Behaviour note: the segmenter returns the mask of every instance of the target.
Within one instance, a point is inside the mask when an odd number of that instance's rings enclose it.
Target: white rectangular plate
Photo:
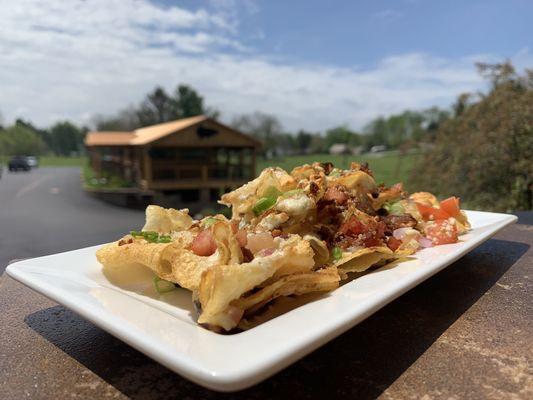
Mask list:
[[[467,211],[473,229],[457,243],[425,249],[417,253],[414,258],[396,266],[378,269],[346,284],[327,295],[292,310],[245,332],[232,335],[219,335],[196,325],[189,292],[180,289],[162,298],[145,296],[113,285],[103,274],[95,258],[97,246],[18,262],[7,267],[7,274],[79,314],[118,338],[181,375],[203,386],[220,391],[233,391],[246,388],[272,375],[355,325],[388,303],[475,248],[498,231],[517,220],[514,215]]]

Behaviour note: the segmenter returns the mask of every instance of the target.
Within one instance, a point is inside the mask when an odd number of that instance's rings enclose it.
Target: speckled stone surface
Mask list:
[[[182,399],[241,398],[246,399],[296,397],[300,399],[314,398],[453,399],[533,399],[533,308],[531,278],[533,274],[533,225],[518,224],[508,228],[457,262],[401,297],[346,333],[261,384],[242,392],[222,394],[204,389],[182,378],[71,312],[4,275],[0,282],[0,399],[126,398],[143,399],[176,398]]]

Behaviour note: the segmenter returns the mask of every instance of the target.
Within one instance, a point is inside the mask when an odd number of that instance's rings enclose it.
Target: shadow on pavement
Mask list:
[[[281,398],[298,394],[298,398],[337,398],[356,397],[360,399],[376,398],[422,355],[440,335],[480,298],[529,248],[528,244],[494,239],[485,243],[455,263],[404,295],[336,339],[262,383],[244,391],[230,394],[222,394],[205,389],[184,379],[68,310],[60,306],[45,309],[27,316],[24,321],[35,331],[127,396],[135,399],[179,397],[212,398],[217,397],[238,398]],[[228,360],[239,355],[228,355]]]

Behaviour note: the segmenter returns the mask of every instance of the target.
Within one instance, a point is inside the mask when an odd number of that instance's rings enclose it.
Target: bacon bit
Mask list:
[[[254,256],[252,252],[248,249],[244,247],[241,247],[241,249],[243,256],[243,262],[246,263],[252,261],[254,258]]]
[[[324,173],[327,175],[329,175],[331,171],[332,171],[334,167],[333,163],[329,162],[324,162],[319,165],[324,169]]]
[[[281,236],[282,232],[283,231],[279,229],[275,229],[271,231],[272,236],[275,237]]]
[[[366,247],[381,246],[386,226],[383,222],[369,219],[368,224],[364,224],[358,220],[354,215],[342,224],[338,231],[337,239],[340,246],[345,248],[354,245],[363,245]]]
[[[399,248],[402,243],[401,240],[394,238],[396,237],[390,236],[387,242],[387,246],[393,251],[395,251]]]
[[[133,238],[128,238],[130,239],[122,239],[118,242],[118,246],[122,246],[124,245],[133,243]]]
[[[198,256],[209,256],[215,253],[217,246],[215,241],[210,230],[207,229],[200,232],[194,239],[191,246],[191,250]]]
[[[332,201],[340,205],[345,204],[349,197],[346,191],[346,187],[342,185],[336,185],[329,188],[328,188],[323,197],[324,200],[328,201]]]
[[[309,184],[309,191],[311,195],[315,195],[319,192],[320,188],[319,187],[315,182],[311,181]]]
[[[411,227],[411,228],[416,226],[417,222],[409,213],[404,215],[395,215],[379,216],[380,220],[384,222],[386,226],[385,233],[391,233],[395,230],[401,228],[407,227]]]

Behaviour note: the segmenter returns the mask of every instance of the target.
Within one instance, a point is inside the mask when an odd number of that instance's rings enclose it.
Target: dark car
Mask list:
[[[31,165],[26,156],[15,156],[10,159],[8,166],[9,171],[17,171],[21,170],[24,171],[28,171],[31,169]]]

